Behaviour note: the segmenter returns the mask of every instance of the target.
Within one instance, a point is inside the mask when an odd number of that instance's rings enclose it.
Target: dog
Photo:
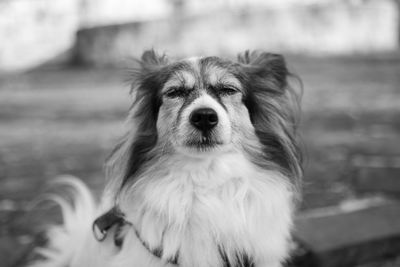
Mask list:
[[[59,197],[54,197],[63,209],[64,224],[49,228],[47,246],[36,250],[43,257],[30,265],[37,267],[152,267],[171,266],[194,267],[280,267],[290,255],[292,220],[299,198],[302,174],[301,161],[296,134],[299,98],[289,81],[293,75],[288,70],[283,56],[259,51],[241,53],[236,61],[214,57],[197,57],[174,61],[149,49],[144,52],[137,67],[131,70],[133,103],[128,118],[127,133],[113,151],[107,163],[108,182],[99,204],[94,200],[86,186],[76,179],[62,179],[72,193],[75,202],[71,205]]]

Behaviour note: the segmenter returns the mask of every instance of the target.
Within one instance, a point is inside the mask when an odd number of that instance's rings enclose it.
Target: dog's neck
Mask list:
[[[228,183],[239,180],[243,183],[247,183],[256,172],[259,176],[263,173],[273,173],[272,171],[262,170],[257,166],[251,163],[243,154],[235,152],[222,153],[224,154],[209,155],[206,157],[192,157],[182,154],[178,154],[166,156],[151,163],[147,169],[139,176],[131,186],[127,186],[125,193],[128,197],[133,196],[142,195],[140,191],[148,189],[153,190],[159,187],[162,191],[171,186],[183,186],[182,190],[187,189],[195,195],[197,191],[214,190],[224,187]],[[160,197],[163,195],[160,191]]]

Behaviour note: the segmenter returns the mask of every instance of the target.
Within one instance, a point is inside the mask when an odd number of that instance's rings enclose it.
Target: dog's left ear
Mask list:
[[[238,59],[239,63],[243,64],[244,69],[251,77],[252,82],[256,82],[255,77],[259,79],[265,83],[269,84],[268,89],[275,91],[275,93],[282,93],[287,85],[287,81],[288,71],[284,57],[282,55],[264,52],[257,51],[249,52],[251,51],[246,51],[238,55]]]
[[[256,133],[263,148],[265,159],[265,163],[272,162],[277,163],[280,167],[288,176],[296,180],[301,177],[300,156],[296,143],[295,136],[297,122],[296,117],[299,98],[296,93],[290,85],[288,81],[292,76],[288,70],[284,57],[282,55],[258,51],[252,52],[246,51],[238,56],[239,68],[239,78],[246,90],[243,101],[249,112],[251,122],[253,123]],[[265,168],[270,168],[270,166],[265,166]]]

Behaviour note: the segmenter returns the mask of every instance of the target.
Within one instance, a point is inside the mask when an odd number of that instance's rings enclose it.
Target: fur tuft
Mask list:
[[[62,267],[69,266],[75,257],[83,248],[82,246],[87,238],[87,235],[91,235],[91,226],[95,213],[96,208],[94,200],[91,193],[85,184],[77,178],[70,176],[63,176],[55,179],[54,184],[61,188],[68,196],[68,198],[63,198],[57,194],[50,194],[45,197],[54,202],[60,206],[63,220],[63,225],[51,226],[46,233],[48,241],[46,248],[37,248],[36,253],[45,258],[28,266],[33,267]],[[69,198],[73,199],[73,203],[68,202]]]

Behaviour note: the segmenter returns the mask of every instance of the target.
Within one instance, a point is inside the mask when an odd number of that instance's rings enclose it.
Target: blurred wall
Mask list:
[[[111,25],[131,22],[134,21],[149,21],[167,17],[172,14],[173,8],[172,1],[164,0],[97,0],[81,0],[80,21],[81,27],[85,28],[97,26]]]
[[[79,0],[0,0],[0,71],[12,71],[30,68],[61,55],[73,47],[75,42],[76,32],[79,26]]]
[[[398,50],[398,30],[399,12],[394,1],[386,0],[352,1],[337,0],[333,1],[313,1],[309,0],[304,2],[283,1],[278,4],[272,1],[261,4],[253,4],[259,1],[216,1],[212,4],[206,0],[202,6],[198,0],[187,1],[182,7],[174,10],[172,19],[158,19],[150,21],[121,24],[105,27],[97,27],[81,30],[78,35],[77,48],[78,55],[82,63],[98,65],[120,65],[125,59],[139,55],[144,48],[155,47],[173,54],[186,55],[219,54],[226,55],[233,54],[246,49],[262,49],[280,52],[303,53],[318,55],[328,55],[381,52]],[[202,10],[200,6],[204,8],[209,6],[213,7]],[[222,6],[222,2],[229,3]]]
[[[240,50],[258,48],[275,51],[316,54],[344,54],[392,51],[398,49],[399,33],[399,10],[395,0],[262,0],[69,0],[0,0],[0,71],[10,71],[30,68],[64,55],[63,59],[76,57],[83,63],[99,65],[115,65],[132,56],[137,56],[145,48],[155,47],[176,54],[188,55],[199,54],[224,54],[235,53]]]

